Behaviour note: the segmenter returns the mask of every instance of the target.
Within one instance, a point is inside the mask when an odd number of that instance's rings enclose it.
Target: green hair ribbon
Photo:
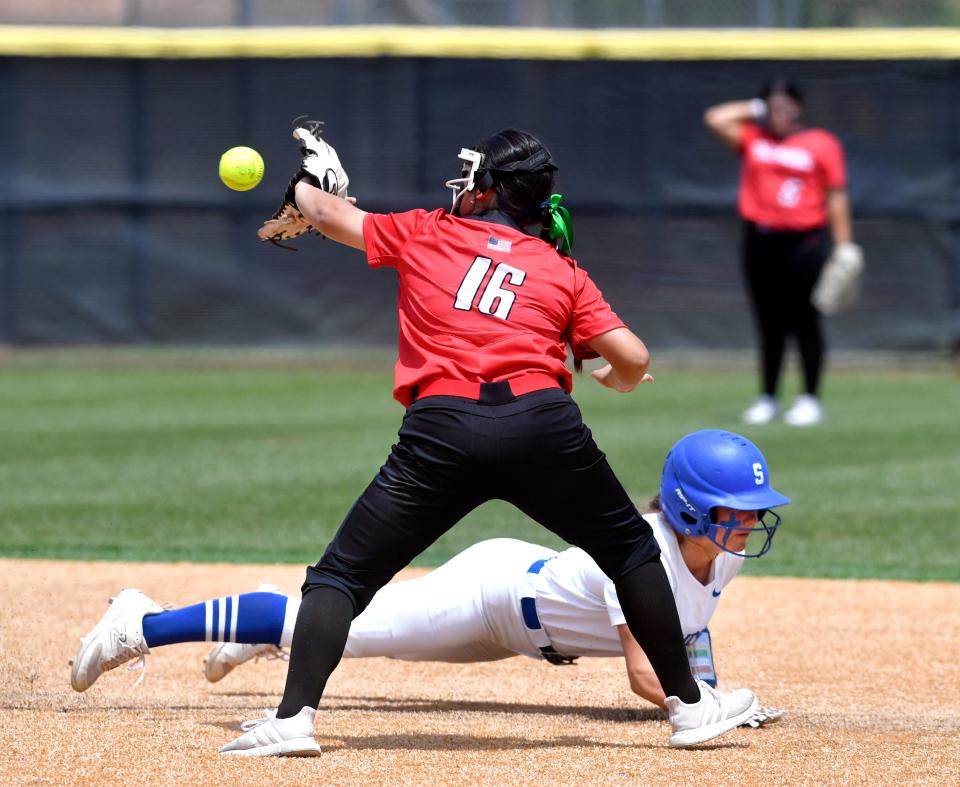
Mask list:
[[[573,227],[571,215],[567,208],[561,206],[562,194],[552,194],[547,201],[541,204],[543,225],[550,239],[559,251],[565,253],[571,251],[573,240]]]

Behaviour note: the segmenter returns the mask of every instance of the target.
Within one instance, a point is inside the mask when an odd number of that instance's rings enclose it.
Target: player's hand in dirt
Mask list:
[[[785,710],[771,707],[761,707],[746,721],[739,726],[745,728],[756,728],[779,721],[785,713]]]

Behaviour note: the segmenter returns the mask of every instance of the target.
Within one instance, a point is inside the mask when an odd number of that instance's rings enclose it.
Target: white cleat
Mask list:
[[[277,719],[274,711],[268,711],[265,718],[243,722],[241,728],[245,733],[219,750],[221,754],[240,756],[319,756],[322,750],[314,738],[315,709],[304,706],[297,715],[288,719]]]
[[[796,398],[789,410],[784,414],[784,422],[789,425],[801,427],[819,425],[824,419],[824,410],[818,398],[809,394],[802,394]]]
[[[700,701],[690,704],[683,703],[677,696],[666,697],[665,701],[673,731],[669,741],[669,747],[681,748],[693,746],[703,743],[737,727],[751,718],[758,711],[759,704],[753,692],[747,689],[741,689],[728,693],[722,693],[698,680],[697,684],[700,690]]]
[[[770,423],[777,417],[779,408],[776,400],[774,397],[764,394],[757,398],[751,406],[743,413],[742,418],[743,422],[748,425],[765,425]]]
[[[204,673],[207,680],[211,682],[217,682],[221,680],[236,667],[251,660],[260,658],[288,660],[288,656],[285,651],[274,645],[269,644],[218,643],[204,661]]]
[[[164,612],[163,608],[137,589],[126,589],[111,600],[108,610],[86,637],[81,638],[81,646],[71,663],[71,685],[76,692],[84,692],[105,672],[137,657],[141,669],[145,664],[145,657],[149,652],[143,633],[142,622],[144,615]],[[141,676],[136,685],[142,680]]]
[[[250,660],[262,658],[288,660],[289,656],[284,650],[273,644],[254,644],[232,643],[223,642],[216,644],[204,661],[204,673],[207,680],[211,682],[218,682],[236,667]],[[278,586],[270,583],[261,583],[255,592],[266,592],[282,594]]]

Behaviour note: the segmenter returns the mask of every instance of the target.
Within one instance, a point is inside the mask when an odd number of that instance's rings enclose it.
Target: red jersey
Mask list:
[[[549,244],[514,228],[473,218],[454,217],[442,209],[431,212],[420,209],[396,214],[368,214],[364,220],[363,233],[370,267],[395,267],[399,276],[399,354],[395,369],[394,399],[409,407],[416,395],[415,389],[442,378],[472,382],[496,382],[539,371],[555,376],[569,393],[573,379],[565,364],[569,342],[577,359],[598,357],[585,343],[606,332],[624,326],[585,271],[579,268],[574,260],[561,255]]]
[[[826,210],[827,189],[843,189],[847,184],[842,146],[835,136],[821,129],[805,129],[780,140],[755,123],[744,123],[739,150],[742,160],[738,208],[742,218],[779,230],[804,231],[825,226],[828,222]]]

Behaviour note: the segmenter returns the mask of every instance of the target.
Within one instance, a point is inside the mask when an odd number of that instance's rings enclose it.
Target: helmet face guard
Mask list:
[[[553,162],[550,152],[542,146],[524,160],[511,162],[494,168],[483,167],[484,155],[477,150],[461,148],[458,158],[463,162],[462,177],[445,181],[445,186],[453,191],[451,213],[458,215],[458,205],[464,193],[478,189],[485,191],[494,186],[493,172],[504,173],[550,171],[555,172],[558,168]]]
[[[667,457],[661,478],[660,495],[663,514],[677,533],[687,536],[706,536],[722,550],[747,557],[760,557],[771,548],[773,536],[781,523],[781,517],[768,509],[787,504],[791,501],[771,486],[765,458],[754,444],[740,435],[719,430],[704,430],[684,436],[673,448]],[[723,522],[717,521],[717,509],[722,507],[738,511],[756,511],[758,519],[756,527],[744,528],[734,516]],[[727,545],[733,534],[749,532],[747,548],[736,550]]]
[[[705,535],[722,550],[746,557],[760,557],[770,551],[773,537],[782,520],[778,513],[768,510],[761,510],[756,512],[758,526],[751,528],[746,528],[733,516],[726,522],[710,522],[706,529]],[[747,546],[742,550],[736,550],[728,547],[728,542],[733,533],[748,533]],[[715,518],[714,509],[710,513],[711,520]]]
[[[462,176],[445,182],[445,186],[453,191],[451,213],[457,216],[457,206],[463,194],[476,188],[477,176],[483,157],[480,152],[462,147],[458,157],[463,163]]]

